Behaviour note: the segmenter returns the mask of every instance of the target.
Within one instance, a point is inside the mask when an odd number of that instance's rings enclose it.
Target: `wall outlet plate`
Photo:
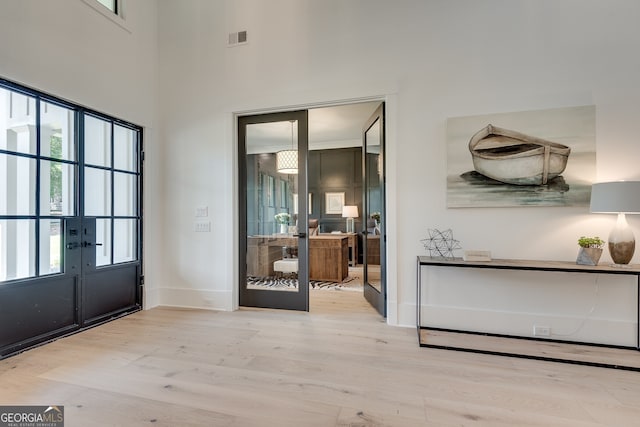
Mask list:
[[[551,336],[551,327],[547,326],[535,325],[533,327],[533,335],[536,336],[543,337],[547,337]]]
[[[194,227],[194,231],[197,232],[210,232],[211,230],[211,222],[209,221],[196,221]]]

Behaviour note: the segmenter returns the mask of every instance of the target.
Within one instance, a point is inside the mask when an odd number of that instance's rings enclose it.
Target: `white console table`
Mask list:
[[[615,267],[607,265],[588,266],[567,262],[563,262],[497,259],[485,262],[467,262],[459,258],[451,259],[417,256],[417,327],[419,346],[427,347],[524,358],[622,369],[636,371],[640,371],[640,266],[634,265],[622,267]],[[593,274],[606,274],[635,276],[637,293],[636,346],[632,347],[558,340],[538,337],[529,337],[453,329],[437,328],[422,324],[421,311],[423,302],[422,287],[422,269],[427,267],[438,267],[507,270],[524,270],[546,272],[559,272]],[[525,349],[519,352],[510,351],[510,345],[499,345],[500,340],[512,342],[516,340],[525,340],[538,346],[547,345],[552,350],[562,344],[568,344],[581,347],[574,355],[589,353],[591,348],[596,348],[593,352],[618,351],[613,357],[617,357],[621,350],[626,350],[621,360],[611,361],[611,357],[600,359],[596,357],[557,357],[550,355],[552,351],[541,350],[538,354],[527,353]],[[471,345],[463,346],[430,342],[429,334],[436,335],[440,334],[463,335],[467,343],[477,343],[483,339],[492,339],[499,343],[492,349],[484,349]]]

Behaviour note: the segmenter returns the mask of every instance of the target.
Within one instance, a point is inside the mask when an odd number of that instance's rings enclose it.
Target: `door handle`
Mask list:
[[[100,246],[104,245],[101,243],[86,242],[83,242],[83,247]]]
[[[300,232],[296,234],[293,234],[293,237],[305,238],[306,237],[306,233],[304,232]]]
[[[78,242],[71,242],[66,244],[66,248],[70,250],[75,249],[81,246]]]

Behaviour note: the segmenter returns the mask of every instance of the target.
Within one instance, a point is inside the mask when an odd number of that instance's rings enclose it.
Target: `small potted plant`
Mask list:
[[[582,265],[597,265],[602,254],[605,241],[604,241],[597,236],[593,237],[587,237],[583,236],[578,239],[579,250],[576,263]]]
[[[288,226],[290,219],[291,218],[289,213],[283,212],[275,215],[275,220],[280,226],[280,231],[279,229],[280,234],[286,234],[288,230]]]

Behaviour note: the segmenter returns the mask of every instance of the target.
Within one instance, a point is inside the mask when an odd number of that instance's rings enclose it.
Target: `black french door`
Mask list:
[[[82,108],[10,82],[0,81],[0,358],[123,314],[141,309],[142,225],[141,189],[142,183],[142,132],[139,127]]]
[[[315,220],[314,232],[319,232],[321,236],[308,238],[310,206],[319,204],[329,191],[337,191],[345,188],[316,190],[314,197],[309,192],[308,156],[309,152],[308,129],[309,110],[238,117],[239,187],[239,296],[241,306],[308,310],[309,271],[320,264],[326,265],[326,259],[309,256],[309,247],[323,238],[322,225],[335,227],[337,212],[325,210],[326,216]],[[362,126],[362,208],[362,226],[356,247],[362,247],[363,295],[381,315],[386,316],[386,255],[384,141],[384,103],[380,103],[368,119],[369,110],[356,123],[357,129]],[[283,167],[280,163],[281,158],[295,160],[295,169]],[[353,264],[358,264],[360,258],[357,252],[353,255]],[[354,199],[352,203],[360,208],[360,201]],[[314,188],[319,188],[320,182],[313,182]]]
[[[362,232],[364,245],[363,256],[364,295],[367,300],[380,314],[386,317],[386,264],[385,260],[386,246],[385,195],[385,164],[384,160],[385,142],[384,111],[384,103],[381,103],[364,125],[362,134],[363,148],[363,188],[364,220],[365,228]]]
[[[240,219],[239,258],[240,262],[239,281],[240,306],[245,306],[309,311],[308,224],[308,188],[307,183],[308,117],[307,110],[238,117],[239,168],[239,205]]]

